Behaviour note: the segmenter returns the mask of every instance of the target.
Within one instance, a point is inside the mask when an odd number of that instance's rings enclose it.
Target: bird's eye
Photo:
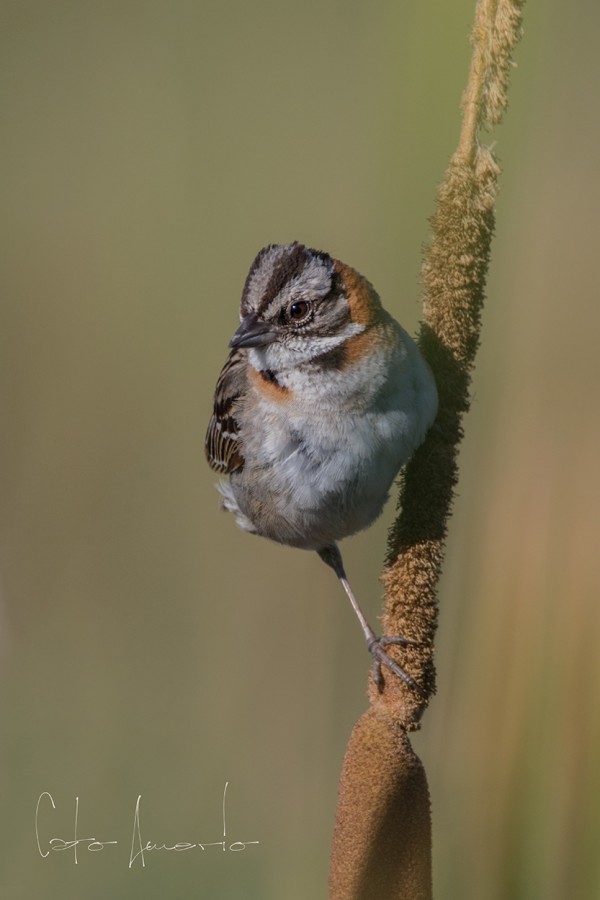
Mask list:
[[[300,321],[306,317],[310,309],[310,302],[301,300],[294,303],[290,306],[289,311],[290,318],[295,321]]]

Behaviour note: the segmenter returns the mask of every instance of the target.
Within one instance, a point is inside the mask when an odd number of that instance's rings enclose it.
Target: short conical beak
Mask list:
[[[250,314],[244,318],[229,343],[229,348],[246,348],[263,346],[273,342],[276,336],[273,324],[266,323],[258,320],[255,314]]]

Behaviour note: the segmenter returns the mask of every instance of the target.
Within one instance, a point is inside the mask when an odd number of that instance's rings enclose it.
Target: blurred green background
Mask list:
[[[339,770],[350,729],[365,706],[368,660],[360,630],[334,577],[316,557],[245,536],[219,510],[214,477],[203,461],[204,431],[247,269],[261,245],[297,239],[330,251],[371,278],[391,311],[413,332],[419,317],[419,265],[436,189],[459,132],[458,102],[467,77],[473,2],[248,2],[20,2],[0,3],[2,259],[0,343],[1,446],[0,495],[0,897],[287,900],[324,897]],[[436,896],[448,900],[600,897],[600,703],[598,501],[599,388],[597,275],[599,7],[583,0],[568,5],[551,1],[526,7],[526,36],[517,51],[507,120],[494,135],[503,171],[482,344],[461,460],[461,476],[442,587],[438,648],[439,690],[414,741],[429,774],[433,806]],[[346,568],[372,620],[377,618],[389,506],[381,522],[345,545]],[[143,842],[220,841],[226,781],[228,841],[261,841],[242,852],[155,853],[128,869],[136,797],[140,794]],[[97,852],[37,853],[34,808],[43,791],[53,794],[41,802],[40,838],[72,838],[77,795],[79,836],[119,842]]]

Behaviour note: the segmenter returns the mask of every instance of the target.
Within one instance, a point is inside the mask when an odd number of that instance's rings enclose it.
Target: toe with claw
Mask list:
[[[399,664],[386,653],[384,647],[391,645],[415,645],[417,642],[398,636],[383,636],[372,638],[368,643],[368,649],[373,658],[372,671],[372,678],[380,693],[383,691],[384,681],[382,670],[382,665],[386,667],[409,686],[418,692],[422,697],[426,698],[426,693],[412,677],[401,668]]]

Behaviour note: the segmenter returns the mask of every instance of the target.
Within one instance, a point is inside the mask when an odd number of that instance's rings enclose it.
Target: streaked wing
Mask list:
[[[205,451],[208,462],[214,470],[225,474],[240,470],[245,462],[241,451],[239,427],[235,417],[235,405],[247,391],[247,351],[242,349],[231,350],[218,379],[215,392],[213,413],[208,426],[205,442]]]

